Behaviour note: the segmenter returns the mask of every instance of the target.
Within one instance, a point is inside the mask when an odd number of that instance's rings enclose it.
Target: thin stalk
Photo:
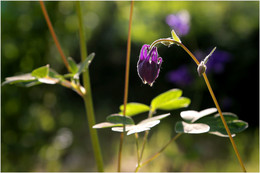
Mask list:
[[[246,170],[239,153],[237,149],[236,145],[231,134],[226,122],[219,105],[215,96],[212,89],[208,79],[205,73],[203,73],[203,76],[208,89],[215,105],[221,118],[223,124],[231,142],[232,146],[234,150],[238,160],[243,171],[246,172]],[[164,39],[159,39],[153,42],[150,47],[150,51],[156,44],[158,44],[162,42],[169,42],[174,43],[180,46],[187,52],[197,65],[201,64],[199,62],[194,55],[190,52],[186,46],[181,43],[176,41],[172,39],[164,38],[166,39],[162,38]],[[213,52],[215,49],[215,48],[211,51]]]
[[[170,139],[170,141],[160,150],[148,159],[142,163],[139,164],[136,168],[135,172],[139,172],[137,171],[143,166],[147,164],[156,158],[168,147],[170,143],[174,141],[181,136],[182,133],[178,133],[177,135]]]
[[[236,145],[232,137],[231,133],[225,120],[219,105],[212,89],[208,79],[205,73],[203,73],[203,76],[206,84],[213,100],[219,113],[223,124],[227,132],[232,145],[237,157],[243,171],[246,172],[246,170],[241,158],[240,154],[239,153]]]
[[[142,146],[140,157],[140,162],[138,162],[138,166],[139,165],[141,161],[143,156],[144,150],[147,140],[149,132],[150,131],[145,131],[144,137],[143,141]],[[153,114],[153,111],[150,109],[148,116],[148,118],[151,118]]]
[[[129,19],[128,33],[127,46],[126,60],[125,77],[124,97],[124,105],[123,116],[125,116],[126,110],[126,106],[128,98],[128,94],[129,80],[129,72],[130,60],[131,42],[131,35],[132,21],[133,9],[134,5],[134,1],[132,0],[131,3]],[[123,144],[124,136],[124,132],[122,132],[120,136],[120,141],[118,157],[118,172],[122,171],[121,170],[121,159]],[[123,131],[125,131],[125,123],[123,126]]]
[[[49,18],[48,13],[46,9],[43,1],[41,0],[39,0],[41,8],[43,13],[49,29],[53,39],[58,50],[65,65],[68,70],[68,71],[72,71],[71,70],[69,66],[68,62],[63,52],[57,37],[54,30],[51,22]]]
[[[135,133],[136,146],[137,150],[137,157],[138,163],[140,163],[140,159],[139,146],[138,137],[138,133]]]
[[[92,145],[97,166],[99,172],[103,172],[104,170],[103,165],[103,161],[100,146],[98,137],[96,129],[93,129],[92,126],[95,125],[95,118],[92,98],[90,80],[89,71],[87,68],[83,74],[83,83],[86,90],[85,95],[84,93],[83,98],[87,114],[88,123],[91,139]],[[82,15],[80,3],[79,1],[76,1],[76,9],[78,17],[79,25],[80,42],[81,58],[83,62],[87,56],[87,51],[86,46],[84,29],[82,19]]]

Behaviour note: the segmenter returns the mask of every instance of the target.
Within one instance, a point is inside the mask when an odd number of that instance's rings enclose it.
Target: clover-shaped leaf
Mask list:
[[[209,131],[210,130],[210,126],[206,125],[208,124],[198,123],[187,123],[183,121],[178,121],[175,126],[175,130],[177,133],[181,133],[196,134],[205,133]]]
[[[205,133],[206,131],[203,132],[203,127],[206,130],[206,126],[201,126],[202,124],[209,126],[211,128],[206,132],[222,137],[228,137],[226,130],[224,126],[221,118],[219,114],[212,115],[212,113],[216,112],[218,110],[215,108],[211,108],[198,112],[193,110],[185,111],[181,112],[181,117],[186,121],[178,122],[177,121],[175,128],[177,133],[188,133],[189,129],[193,127],[195,125],[200,124],[200,126],[195,126],[198,130],[200,128],[201,132]],[[224,112],[222,113],[231,133],[232,136],[243,131],[248,127],[248,123],[238,119],[237,115],[236,115],[232,113]],[[184,131],[186,127],[188,130]]]
[[[136,103],[132,102],[133,103],[128,103],[126,106],[126,111],[125,115],[129,116],[133,116],[141,113],[149,111],[150,107],[144,104],[140,103]],[[123,114],[124,106],[125,105],[121,105],[120,108],[121,112],[118,114]]]
[[[217,109],[215,108],[209,108],[204,110],[203,110],[199,112],[198,111],[190,110],[186,111],[182,111],[180,114],[183,119],[190,122],[194,122],[199,119],[203,117],[211,114],[217,112]]]
[[[155,111],[156,109],[167,110],[171,110],[180,108],[185,107],[187,107],[190,103],[190,99],[183,97],[181,97],[182,93],[183,92],[179,89],[172,89],[170,90],[165,92],[159,95],[153,99],[151,103],[151,107],[152,111]]]
[[[135,125],[131,117],[119,115],[117,114],[113,114],[107,117],[107,120],[110,122],[105,122],[94,125],[93,128],[107,128],[112,127],[112,131],[120,132],[124,132],[123,123],[127,124],[125,126],[125,130],[127,133],[127,135],[130,135],[134,133],[137,133],[149,130],[153,127],[160,123],[160,120],[169,116],[171,114],[169,113],[161,115],[152,117],[153,118],[148,118]]]
[[[165,114],[153,117],[152,118],[148,118],[142,121],[136,125],[126,125],[125,130],[126,132],[127,130],[127,135],[131,135],[132,134],[141,132],[149,130],[153,127],[160,123],[160,119],[166,118],[166,117],[170,115],[169,113],[167,114]],[[119,132],[123,132],[123,127],[113,127],[112,130],[113,131]]]
[[[108,115],[107,120],[108,122],[116,124],[135,124],[132,118],[127,116],[123,116],[119,114],[113,114],[109,116]]]
[[[226,130],[222,122],[221,118],[219,114],[215,114],[214,116],[204,117],[196,121],[196,123],[202,123],[206,124],[210,126],[210,130],[209,133],[223,137],[228,137]],[[233,137],[234,135],[243,131],[247,128],[248,128],[248,123],[244,121],[238,119],[237,115],[236,115],[232,113],[224,112],[222,113],[225,119],[230,131]]]

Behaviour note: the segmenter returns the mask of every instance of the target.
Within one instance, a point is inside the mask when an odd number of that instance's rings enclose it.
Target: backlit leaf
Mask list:
[[[21,82],[27,82],[36,81],[36,78],[29,73],[26,74],[15,76],[5,78],[5,80],[2,84],[2,85],[9,84],[13,84]]]
[[[181,43],[181,41],[173,29],[172,28],[171,34],[173,39],[178,42]]]
[[[162,104],[158,107],[156,108],[162,110],[167,110],[167,111],[176,109],[183,108],[189,106],[190,102],[190,99],[185,97],[181,97],[177,99],[176,99],[166,102],[163,104]]]
[[[68,56],[68,61],[70,69],[72,73],[72,74],[76,74],[78,71],[78,67],[76,63],[73,58],[69,57]]]
[[[165,92],[159,95],[152,100],[151,105],[152,110],[155,111],[156,109],[169,110],[185,107],[187,107],[190,103],[190,99],[183,97],[179,97],[182,95],[182,91],[179,89],[172,89],[170,90]]]
[[[87,69],[92,61],[95,55],[95,53],[91,53],[83,62],[79,64],[79,68],[77,74],[76,72],[75,77],[78,77],[81,73],[85,71],[85,69]]]
[[[104,122],[97,124],[92,127],[95,128],[106,128],[118,126],[123,126],[123,124],[116,124],[107,122]]]
[[[144,120],[139,123],[140,124],[152,121],[159,120],[163,119],[169,116],[171,114],[169,113],[165,114],[164,114],[156,116],[149,118],[148,118]]]
[[[149,111],[150,108],[147,105],[139,103],[128,103],[126,106],[126,115],[128,116],[132,116],[145,112]],[[123,116],[123,113],[124,105],[121,105],[120,108],[121,112],[118,114],[122,114]]]
[[[37,78],[44,78],[48,76],[49,72],[49,65],[45,65],[47,66],[40,67],[36,69],[31,72],[31,75]]]
[[[182,111],[180,114],[183,119],[187,121],[194,122],[201,118],[205,116],[207,116],[217,111],[217,109],[215,108],[210,108],[203,110],[199,112],[198,112],[194,110]]]
[[[209,131],[210,129],[210,128],[207,124],[199,123],[187,123],[183,121],[178,121],[175,126],[175,129],[176,133],[180,133],[195,134],[205,133]]]

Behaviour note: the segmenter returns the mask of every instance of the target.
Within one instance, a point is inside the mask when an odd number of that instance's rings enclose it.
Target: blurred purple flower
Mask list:
[[[188,12],[189,11],[183,10],[181,11],[174,15],[175,14],[171,14],[166,17],[166,23],[178,34],[176,35],[182,36],[188,34],[190,27],[190,16]]]
[[[187,66],[185,65],[183,65],[178,68],[179,69],[173,70],[171,71],[166,74],[166,78],[168,82],[174,83],[181,86],[185,86],[191,84],[193,80],[193,78]]]
[[[230,62],[232,58],[231,54],[225,51],[220,50],[216,50],[209,59],[206,65],[207,67],[207,72],[213,72],[217,74],[224,72],[225,67],[226,63]],[[193,54],[200,60],[203,60],[207,55],[207,54],[200,52],[202,51],[197,51]]]
[[[151,87],[152,86],[155,80],[159,75],[160,69],[162,62],[162,58],[158,56],[157,48],[155,47],[153,47],[149,54],[149,51],[150,45],[145,44],[144,46],[143,44],[141,51],[140,50],[139,60],[137,64],[137,69],[139,77],[141,78],[144,84],[148,83]]]

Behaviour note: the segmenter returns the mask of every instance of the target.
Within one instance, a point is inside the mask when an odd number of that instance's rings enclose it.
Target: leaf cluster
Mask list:
[[[107,128],[112,127],[112,131],[120,132],[127,131],[127,135],[134,134],[132,133],[137,133],[149,130],[153,127],[159,124],[161,119],[168,117],[171,113],[168,113],[152,117],[152,116],[156,111],[157,110],[164,110],[168,111],[180,108],[187,107],[190,103],[190,99],[185,97],[181,97],[183,92],[179,89],[172,89],[170,90],[165,92],[152,99],[150,106],[140,103],[133,102],[126,104],[126,107],[125,116],[123,115],[124,109],[124,105],[119,106],[120,112],[117,114],[113,114],[108,116],[107,118],[107,122],[100,123],[93,126],[93,128]],[[148,111],[150,116],[137,124],[135,124],[134,120],[130,117],[143,113]],[[125,124],[125,128],[123,127]]]
[[[175,126],[175,131],[178,133],[196,134],[205,133],[213,134],[222,137],[228,137],[228,135],[224,126],[222,122],[221,118],[219,114],[212,114],[218,111],[217,110],[216,108],[210,108],[199,112],[193,110],[185,111],[181,112],[181,117],[185,120],[183,121],[178,121]],[[237,115],[233,113],[225,112],[223,112],[223,115],[226,121],[232,136],[235,136],[236,134],[241,132],[248,128],[248,123],[244,121],[238,119]]]
[[[44,66],[38,68],[34,70],[30,73],[9,77],[8,76],[2,84],[2,85],[11,84],[17,84],[21,86],[28,87],[34,86],[40,84],[60,84],[65,87],[72,89],[80,94],[85,92],[85,89],[80,85],[79,81],[79,77],[89,66],[93,59],[95,55],[94,53],[91,53],[84,61],[78,64],[70,57],[68,58],[70,73],[63,75],[62,75],[58,73],[53,69],[49,67],[51,66],[48,64]],[[68,79],[69,77],[70,81],[66,79]]]

